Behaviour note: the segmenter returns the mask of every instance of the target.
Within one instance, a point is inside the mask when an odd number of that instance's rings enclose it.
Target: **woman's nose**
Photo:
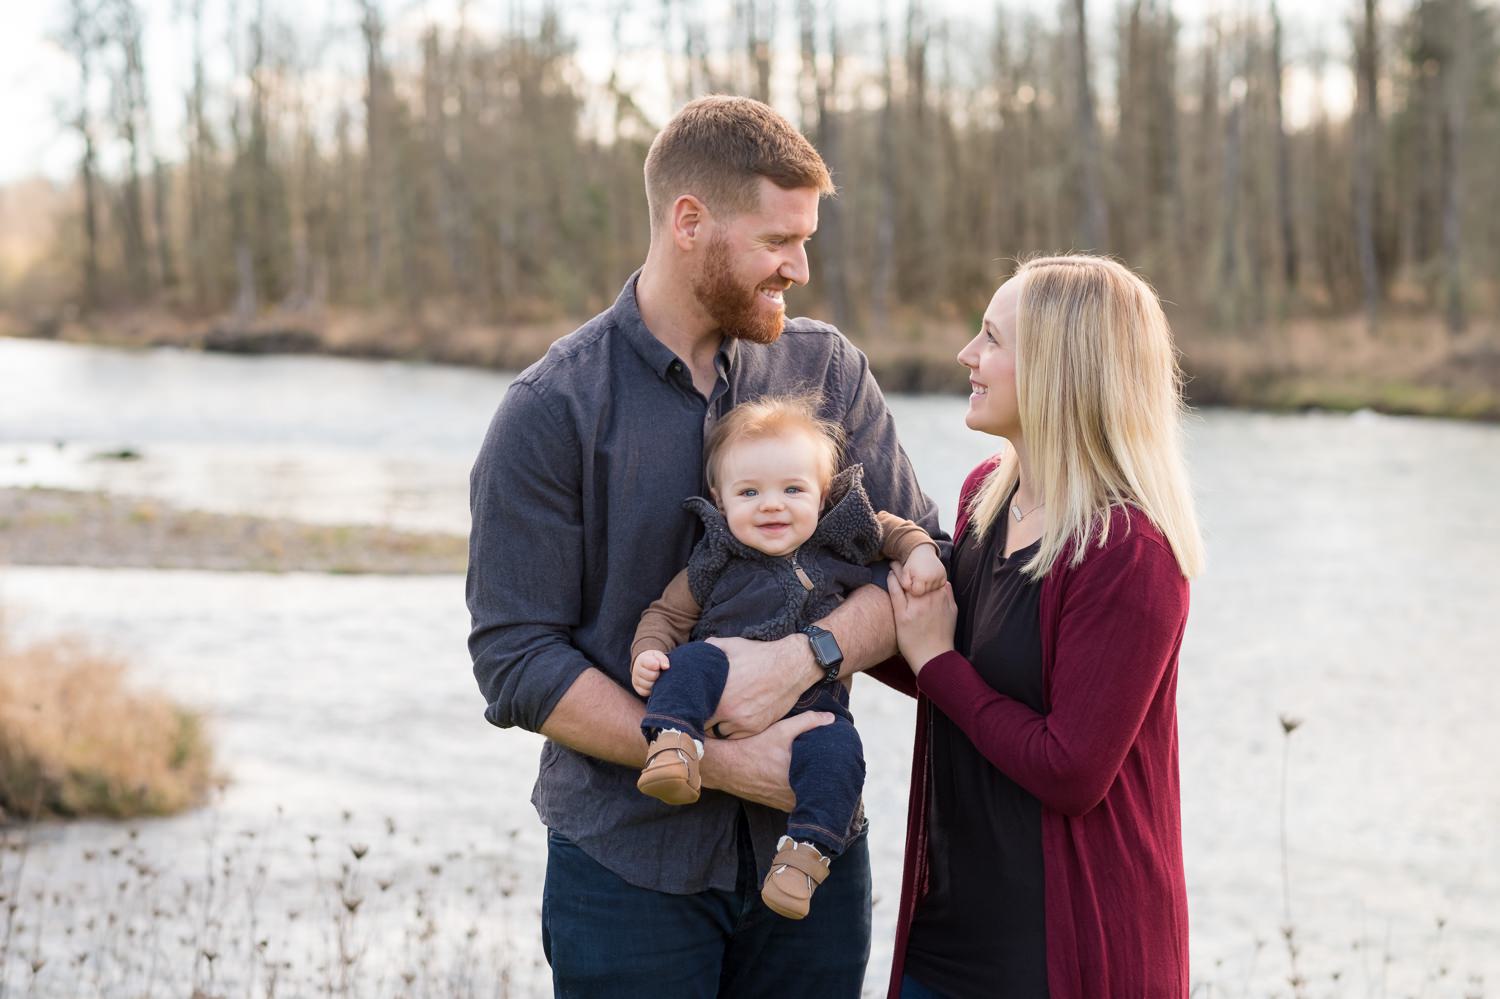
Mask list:
[[[965,345],[958,354],[956,359],[962,366],[972,369],[977,368],[977,358],[974,353],[975,345],[978,338],[976,337]]]

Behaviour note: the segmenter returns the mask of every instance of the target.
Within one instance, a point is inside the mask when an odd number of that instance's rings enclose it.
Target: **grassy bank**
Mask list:
[[[1301,318],[1234,332],[1216,331],[1207,318],[1178,308],[1172,315],[1193,404],[1291,411],[1313,408],[1345,411],[1366,408],[1388,413],[1500,421],[1500,328],[1480,320],[1462,337],[1450,336],[1435,316],[1392,310],[1373,333],[1359,316]],[[102,314],[88,320],[38,319],[0,312],[0,334],[131,347],[166,346],[255,355],[296,353],[433,362],[517,371],[542,355],[552,341],[578,325],[568,320],[501,326],[472,320],[433,305],[411,315],[386,311],[337,309],[290,313],[272,312],[240,326],[215,318],[191,319],[155,309]],[[902,315],[877,335],[850,329],[851,336],[865,350],[884,389],[890,392],[963,392],[966,382],[954,356],[972,334],[972,325],[959,319]]]
[[[305,571],[351,573],[417,574],[462,572],[466,564],[466,541],[462,536],[401,531],[377,526],[321,525],[275,519],[180,510],[160,501],[86,492],[34,488],[0,490],[0,564],[220,570],[225,571]]]
[[[160,695],[128,689],[123,664],[64,642],[15,648],[0,633],[0,818],[77,817],[125,818],[171,814],[201,803],[213,782],[212,755],[202,716]]]

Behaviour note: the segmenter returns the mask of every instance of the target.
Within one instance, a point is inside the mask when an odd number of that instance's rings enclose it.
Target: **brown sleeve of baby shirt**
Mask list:
[[[881,510],[875,515],[882,532],[881,555],[890,561],[904,563],[917,548],[924,544],[937,546],[931,537],[917,524]]]
[[[661,596],[643,612],[631,646],[631,662],[643,651],[650,650],[668,652],[687,642],[702,611],[691,592],[685,568],[671,580]]]

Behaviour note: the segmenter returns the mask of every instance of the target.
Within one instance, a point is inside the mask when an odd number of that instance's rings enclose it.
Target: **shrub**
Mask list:
[[[133,690],[127,686],[125,665],[64,641],[13,649],[0,634],[0,813],[15,817],[128,817],[171,814],[202,802],[213,782],[212,753],[202,716],[160,694]]]

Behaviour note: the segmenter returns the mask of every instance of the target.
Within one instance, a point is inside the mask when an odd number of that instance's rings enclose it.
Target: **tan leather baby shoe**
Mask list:
[[[637,784],[639,791],[671,805],[683,805],[697,802],[701,792],[700,760],[702,755],[702,746],[687,734],[676,730],[664,729],[649,743],[647,760]]]
[[[774,858],[762,889],[762,898],[766,905],[776,913],[790,919],[802,919],[809,913],[811,896],[828,875],[830,860],[809,843],[799,843],[784,835],[778,843],[778,852]]]

